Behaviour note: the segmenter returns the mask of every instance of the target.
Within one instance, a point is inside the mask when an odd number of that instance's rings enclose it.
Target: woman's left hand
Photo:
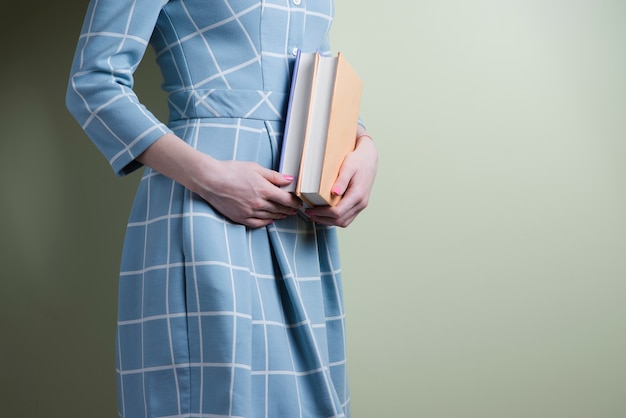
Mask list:
[[[352,223],[359,213],[367,207],[377,171],[378,153],[375,145],[371,138],[360,128],[357,134],[358,140],[354,151],[348,154],[344,160],[337,180],[332,189],[332,193],[343,196],[336,206],[319,206],[307,210],[306,214],[314,221],[321,224],[345,227]]]

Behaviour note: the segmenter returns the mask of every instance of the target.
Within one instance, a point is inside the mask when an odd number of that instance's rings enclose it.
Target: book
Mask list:
[[[306,53],[298,51],[294,66],[279,167],[279,172],[294,176],[294,181],[283,189],[294,193],[310,206],[325,205],[336,205],[341,197],[332,194],[331,189],[338,176],[341,165],[346,155],[354,150],[362,90],[362,81],[341,52],[334,56],[323,56],[316,52]]]

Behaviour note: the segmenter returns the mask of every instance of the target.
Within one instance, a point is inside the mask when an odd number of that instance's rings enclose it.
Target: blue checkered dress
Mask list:
[[[148,167],[143,173],[129,220],[121,265],[116,353],[119,415],[126,418],[147,417],[345,417],[349,415],[349,395],[346,376],[344,311],[335,228],[321,227],[293,215],[266,228],[252,229],[229,222],[200,197]],[[91,0],[73,62],[67,96],[67,106],[119,176],[140,168],[135,158],[163,134],[171,131],[199,150],[220,159],[248,160],[276,170],[289,82],[295,49],[329,51],[327,36],[333,15],[333,0]],[[133,73],[150,43],[155,49],[169,99],[170,120],[164,125],[140,103],[133,91]]]

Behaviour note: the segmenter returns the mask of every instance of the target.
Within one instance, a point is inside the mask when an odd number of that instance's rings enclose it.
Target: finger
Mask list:
[[[276,187],[269,190],[266,199],[270,205],[266,208],[273,208],[267,210],[271,210],[274,208],[279,208],[279,212],[288,213],[302,207],[302,201],[292,193],[286,191]]]
[[[306,214],[310,216],[311,220],[325,225],[331,225],[345,227],[351,223],[363,209],[364,207],[354,193],[350,189],[336,206],[320,206],[307,210]]]
[[[351,224],[358,214],[357,212],[353,212],[355,213],[350,213],[338,218],[333,217],[315,216],[310,217],[310,220],[322,225],[331,226],[335,226],[345,228]]]
[[[347,227],[358,215],[362,210],[355,206],[350,206],[340,212],[334,213],[330,216],[326,217],[321,217],[321,222],[328,225],[333,225],[341,227]]]
[[[235,222],[241,223],[247,226],[255,228],[266,226],[272,224],[274,221],[283,219],[287,216],[284,214],[280,214],[273,212],[261,211],[256,211],[253,215]]]
[[[297,209],[292,207],[282,205],[268,202],[265,206],[254,211],[252,216],[262,218],[280,219],[297,213]]]
[[[280,206],[281,207],[275,207],[269,210],[257,213],[261,217],[268,217],[274,219],[281,219],[287,216],[295,215],[297,212],[297,210],[293,208]]]
[[[348,190],[335,206],[317,206],[307,210],[306,213],[311,216],[322,218],[338,219],[346,215],[357,204],[357,200],[352,190]]]
[[[273,184],[277,186],[285,186],[289,184],[294,181],[294,176],[290,174],[286,174],[280,173],[276,171],[261,167],[261,174],[269,181]]]
[[[289,212],[289,209],[298,209],[302,207],[302,201],[293,194],[280,188],[289,184],[294,181],[294,177],[290,175],[278,173],[276,171],[260,167],[261,175],[273,185],[278,187],[270,187],[266,192],[265,199],[271,202],[283,206],[288,209],[283,209],[282,212]]]
[[[249,227],[256,228],[264,227],[273,223],[275,219],[267,219],[249,218],[242,222],[239,222]]]

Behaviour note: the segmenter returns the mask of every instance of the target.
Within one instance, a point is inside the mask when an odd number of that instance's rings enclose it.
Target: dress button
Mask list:
[[[293,2],[295,5],[299,5],[301,4],[301,0],[293,0]]]
[[[297,56],[297,55],[299,48],[295,47],[292,50],[292,55]],[[294,0],[297,1],[299,0]]]

